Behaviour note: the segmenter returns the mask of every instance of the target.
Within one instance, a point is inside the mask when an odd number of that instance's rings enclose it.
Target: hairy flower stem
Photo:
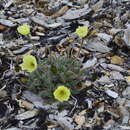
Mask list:
[[[82,37],[80,47],[77,55],[77,59],[79,57],[80,53],[81,50],[83,45],[84,39]]]

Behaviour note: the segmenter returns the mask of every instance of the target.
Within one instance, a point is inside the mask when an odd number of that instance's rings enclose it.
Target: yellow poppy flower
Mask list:
[[[66,101],[68,101],[70,97],[71,94],[70,89],[66,88],[68,87],[63,86],[59,86],[54,92],[53,94],[54,94],[55,99],[56,99],[61,102]]]
[[[35,57],[31,55],[28,55],[23,57],[23,63],[19,66],[21,66],[22,70],[27,70],[25,71],[31,72],[35,70],[36,70],[37,66],[37,62]]]
[[[76,30],[76,34],[81,38],[85,37],[87,35],[88,31],[88,27],[86,26],[79,26]]]
[[[23,35],[28,35],[30,32],[30,26],[26,24],[22,24],[24,25],[19,26],[17,29],[18,32]]]

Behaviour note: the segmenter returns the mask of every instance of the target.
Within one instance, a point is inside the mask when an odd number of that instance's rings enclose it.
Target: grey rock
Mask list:
[[[29,91],[24,91],[23,93],[23,97],[30,101],[31,102],[38,108],[44,108],[43,103],[43,99],[39,96]]]
[[[108,88],[105,92],[110,96],[114,98],[117,98],[118,97],[118,93],[115,92],[109,89]]]
[[[103,40],[105,40],[103,41],[108,43],[112,38],[112,36],[105,33],[98,33],[97,36],[101,38]]]
[[[33,40],[39,40],[41,38],[38,36],[31,36],[30,39]]]
[[[68,20],[72,20],[80,18],[83,16],[84,16],[88,14],[93,10],[89,9],[91,8],[85,7],[81,9],[71,9],[66,12],[65,15],[62,16],[63,19]]]
[[[16,119],[19,120],[23,120],[31,118],[37,115],[38,114],[38,110],[36,109],[28,111],[27,111],[18,115],[16,115]]]
[[[68,114],[66,110],[65,110],[61,112],[54,115],[55,114],[50,114],[49,117],[51,120],[55,120],[61,125],[63,129],[68,130],[73,130],[74,128],[74,126],[72,122],[73,122],[72,118],[68,117],[67,114]]]
[[[99,0],[98,2],[91,6],[91,8],[95,11],[96,11],[102,8],[104,1],[105,0]]]
[[[124,106],[120,106],[120,110],[122,114],[122,124],[127,124],[129,120],[129,115],[130,115],[128,111]]]
[[[17,25],[15,24],[11,21],[10,20],[0,19],[0,24],[2,24],[9,27],[13,27]]]
[[[105,69],[107,69],[108,65],[109,64],[103,63],[99,64]]]
[[[111,28],[113,29],[109,30],[110,33],[114,35],[115,34],[123,30],[121,29]]]
[[[4,13],[4,9],[3,11],[0,11],[0,19],[6,19],[8,17],[4,15],[5,11]]]
[[[36,35],[41,36],[45,36],[45,33],[37,32],[36,31]]]
[[[3,6],[6,8],[7,8],[13,4],[15,0],[9,0],[5,2],[7,3]]]
[[[5,130],[21,130],[21,128],[13,127],[14,128],[9,128]]]
[[[27,23],[29,22],[29,18],[17,18],[19,19],[14,19],[13,22],[16,22],[20,24]]]
[[[43,15],[40,14],[32,17],[31,16],[31,20],[36,23],[47,28],[55,28],[60,26],[64,23],[59,22],[59,23],[54,22],[52,23],[48,23],[47,21],[47,17]],[[50,21],[52,22],[51,19]],[[48,20],[49,22],[49,19]]]
[[[130,107],[130,100],[126,100],[125,107]]]
[[[130,49],[130,27],[129,27],[125,30],[124,37],[125,38],[123,38],[125,42],[125,43]]]
[[[115,71],[112,71],[111,74],[111,79],[118,80],[124,80],[124,79],[123,75],[119,72]]]
[[[3,39],[3,35],[4,34],[0,33],[0,45],[3,45],[4,43]]]
[[[23,47],[17,50],[16,50],[12,52],[16,55],[24,53],[29,50],[29,47],[25,47],[27,46]]]
[[[126,98],[130,99],[130,86],[129,86],[123,91],[122,95]]]
[[[103,76],[98,80],[97,81],[97,82],[102,83],[109,83],[107,84],[111,83],[111,81],[109,77],[107,76]]]
[[[97,58],[95,56],[93,59],[89,59],[86,63],[83,64],[83,69],[93,67],[97,62]]]
[[[117,65],[111,64],[107,64],[107,66],[109,69],[121,72],[125,72],[126,70],[121,67]]]
[[[87,43],[85,47],[87,49],[91,51],[99,52],[104,53],[110,52],[111,50],[112,49],[106,46],[106,45],[101,42],[93,42],[91,43]]]

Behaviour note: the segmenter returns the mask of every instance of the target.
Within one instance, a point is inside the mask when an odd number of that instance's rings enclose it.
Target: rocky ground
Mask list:
[[[130,8],[130,0],[0,0],[0,129],[3,130],[76,130],[130,130],[130,66]],[[48,104],[39,96],[28,90],[24,83],[26,73],[20,70],[19,65],[23,56],[28,54],[32,54],[43,59],[47,56],[46,47],[50,48],[51,52],[58,54],[64,53],[68,47],[73,49],[72,55],[76,56],[80,46],[80,40],[75,33],[76,28],[83,25],[88,26],[89,28],[89,32],[85,39],[78,58],[83,64],[83,68],[86,69],[86,74],[85,81],[82,86],[84,91],[76,95],[73,95],[68,102],[62,103],[56,102],[52,104]],[[31,27],[31,32],[28,39],[27,37],[19,35],[17,31],[18,26],[25,23],[29,24]],[[34,51],[34,46],[36,50]]]

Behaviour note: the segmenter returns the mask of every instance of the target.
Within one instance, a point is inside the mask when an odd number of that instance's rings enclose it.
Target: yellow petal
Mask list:
[[[70,90],[66,87],[64,86],[60,86],[54,91],[53,95],[54,94],[55,99],[59,100],[61,102],[70,100],[69,99],[71,94]]]
[[[76,34],[81,38],[85,37],[88,33],[88,27],[86,26],[81,26],[83,27],[78,27],[76,30]]]
[[[22,70],[28,70],[26,71],[30,72],[34,71],[37,67],[37,62],[34,56],[30,55],[25,56],[23,58],[23,63],[19,66],[21,66]]]
[[[23,35],[28,35],[30,32],[30,26],[26,24],[22,24],[24,25],[19,26],[17,29],[18,32]]]

